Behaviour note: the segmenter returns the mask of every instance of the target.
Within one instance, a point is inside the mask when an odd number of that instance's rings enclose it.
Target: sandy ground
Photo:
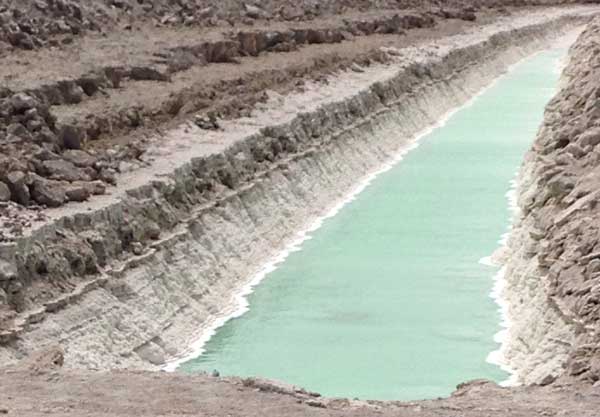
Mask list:
[[[600,406],[600,387],[564,385],[557,383],[547,387],[501,388],[491,382],[477,381],[461,385],[448,399],[408,402],[387,402],[324,398],[292,386],[258,379],[221,378],[204,375],[187,375],[141,372],[123,372],[93,373],[82,371],[67,372],[45,366],[44,369],[8,370],[0,371],[0,413],[12,416],[107,416],[243,416],[247,417],[278,416],[331,416],[480,417],[531,417],[536,416],[597,417]]]

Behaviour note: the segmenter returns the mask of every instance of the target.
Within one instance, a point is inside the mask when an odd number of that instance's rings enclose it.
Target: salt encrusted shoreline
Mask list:
[[[513,323],[502,348],[510,366],[517,370],[518,379],[525,384],[547,384],[560,377],[564,379],[574,378],[596,384],[600,377],[600,346],[598,342],[598,295],[600,291],[598,268],[600,255],[598,241],[598,182],[597,173],[600,159],[596,150],[599,118],[595,109],[597,105],[597,70],[598,66],[597,41],[600,30],[600,20],[596,18],[582,33],[569,51],[569,62],[563,70],[559,91],[547,106],[543,124],[531,149],[526,156],[519,176],[518,197],[519,215],[516,219],[508,244],[509,251],[506,257],[506,286],[503,293],[509,302],[508,314]]]
[[[501,267],[494,279],[495,283],[491,296],[500,307],[502,330],[495,336],[500,345],[499,349],[490,354],[488,361],[498,365],[512,375],[502,385],[535,384],[548,383],[553,381],[562,374],[577,330],[547,301],[548,295],[543,283],[545,279],[538,269],[537,258],[532,255],[532,248],[536,245],[529,233],[535,229],[531,218],[525,218],[523,211],[525,196],[535,191],[536,174],[532,155],[528,154],[515,178],[511,183],[507,196],[512,222],[507,233],[502,236],[499,247],[489,259],[490,264]],[[563,41],[565,47],[573,45],[581,31],[577,30],[565,37]],[[557,72],[562,73],[569,59],[568,53],[557,65]]]
[[[532,255],[532,248],[535,244],[529,233],[535,228],[530,220],[524,219],[519,205],[515,200],[513,210],[513,223],[509,231],[503,238],[502,246],[492,255],[493,264],[502,267],[495,278],[493,294],[501,308],[503,329],[497,341],[501,343],[500,348],[492,353],[490,361],[498,365],[511,374],[510,378],[503,384],[508,386],[526,384],[546,384],[552,382],[561,375],[575,336],[576,329],[552,308],[547,299],[548,295],[544,286],[544,278],[538,269],[537,258]],[[524,193],[523,189],[530,186],[532,179],[527,162],[523,166],[513,190],[516,200]]]
[[[119,368],[158,368],[198,337],[198,327],[231,313],[235,293],[310,220],[321,215],[326,207],[349,192],[358,179],[381,166],[419,131],[433,124],[446,112],[462,104],[516,61],[543,46],[574,24],[581,24],[593,8],[561,8],[541,11],[491,24],[474,33],[452,37],[423,48],[388,52],[396,58],[394,63],[341,74],[326,85],[310,86],[305,94],[289,97],[274,97],[257,117],[225,123],[224,130],[201,137],[192,125],[170,133],[155,152],[156,160],[152,167],[120,180],[129,187],[99,200],[50,212],[52,222],[32,231],[15,246],[4,246],[0,252],[4,269],[12,268],[11,280],[21,285],[15,293],[22,307],[15,320],[1,332],[0,362],[7,363],[48,344],[59,342],[65,347],[67,366],[98,369]],[[36,266],[41,262],[60,273],[52,283],[42,278]]]

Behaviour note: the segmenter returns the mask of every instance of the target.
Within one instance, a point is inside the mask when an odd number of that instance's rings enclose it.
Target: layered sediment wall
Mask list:
[[[520,212],[509,240],[510,253],[507,265],[505,296],[509,303],[509,314],[513,324],[503,349],[510,366],[517,370],[520,381],[527,383],[550,383],[560,375],[594,382],[600,379],[600,217],[598,210],[600,175],[600,85],[598,80],[600,61],[600,21],[596,18],[584,31],[570,50],[570,61],[564,71],[559,92],[547,106],[544,121],[532,148],[526,157],[520,174],[519,201]]]
[[[207,327],[236,308],[236,294],[260,268],[316,216],[353,189],[360,178],[389,161],[423,129],[434,124],[448,111],[462,104],[515,62],[589,18],[594,8],[547,9],[490,24],[472,33],[451,37],[420,48],[387,49],[393,63],[354,69],[319,85],[310,86],[304,94],[287,97],[273,96],[256,116],[224,123],[221,131],[206,132],[189,124],[169,133],[149,154],[156,158],[151,166],[123,176],[112,195],[97,197],[89,202],[49,210],[50,222],[35,222],[22,238],[0,247],[0,301],[1,305],[0,362],[10,362],[51,343],[60,343],[65,349],[68,366],[102,369],[123,367],[156,368],[183,352]]]

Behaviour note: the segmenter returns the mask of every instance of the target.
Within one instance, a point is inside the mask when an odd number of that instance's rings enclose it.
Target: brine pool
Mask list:
[[[192,372],[217,370],[223,375],[258,376],[285,381],[331,396],[407,400],[448,396],[459,382],[477,378],[505,381],[510,375],[485,359],[500,346],[494,336],[500,329],[499,305],[490,297],[497,268],[479,262],[499,246],[498,240],[511,223],[506,194],[542,120],[544,107],[554,93],[559,75],[558,66],[567,49],[557,47],[537,54],[521,62],[468,105],[451,116],[446,123],[419,140],[421,144],[390,169],[379,176],[333,217],[326,219],[318,230],[260,283],[248,297],[249,311],[229,321],[205,344],[203,354],[180,365],[179,371]]]

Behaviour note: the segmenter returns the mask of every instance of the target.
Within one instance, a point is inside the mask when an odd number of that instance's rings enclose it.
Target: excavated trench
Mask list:
[[[561,36],[587,22],[594,8],[550,9],[491,24],[478,31],[437,41],[424,47],[388,51],[392,62],[341,74],[326,85],[309,86],[304,94],[287,97],[272,96],[261,112],[249,118],[224,122],[223,130],[205,133],[198,140],[199,129],[189,125],[168,133],[163,142],[162,155],[153,166],[122,177],[118,191],[79,205],[49,210],[50,222],[34,227],[14,243],[1,246],[1,263],[9,282],[3,288],[15,310],[0,334],[0,360],[6,364],[57,341],[65,348],[65,362],[68,367],[100,369],[128,368],[159,369],[196,351],[208,333],[239,309],[239,295],[265,263],[295,239],[294,235],[355,187],[358,180],[386,163],[424,129],[435,124],[445,113],[462,105],[520,59],[545,48]],[[536,382],[556,374],[556,366],[529,379],[520,374],[521,381]],[[54,273],[51,281],[46,278],[49,270]]]
[[[507,230],[509,213],[505,194],[543,118],[543,108],[555,92],[559,62],[567,53],[566,41],[563,46],[544,51],[515,65],[513,69],[431,132],[418,139],[401,152],[397,159],[360,183],[355,192],[327,214],[328,219],[318,219],[298,243],[288,248],[268,264],[261,281],[239,311],[203,347],[203,354],[184,363],[177,369],[190,372],[218,370],[222,375],[261,376],[292,383],[328,396],[408,400],[448,396],[459,382],[480,378],[503,382],[509,376],[496,365],[485,362],[489,354],[500,347],[494,340],[501,318],[490,295],[497,268],[477,262],[495,250],[498,238]],[[393,129],[378,134],[395,135]],[[499,332],[497,342],[504,341]]]

